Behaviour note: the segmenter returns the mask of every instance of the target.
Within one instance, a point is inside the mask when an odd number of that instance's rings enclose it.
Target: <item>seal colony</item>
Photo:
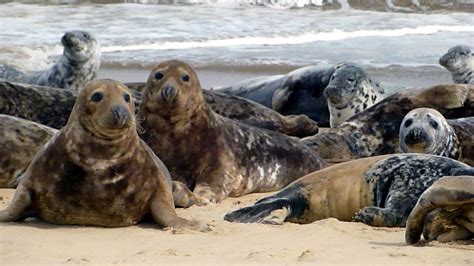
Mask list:
[[[342,63],[335,66],[335,70],[330,79],[329,83],[324,90],[324,96],[326,97],[330,115],[330,126],[333,128],[337,127],[342,123],[358,113],[381,101],[385,96],[385,90],[377,83],[373,82],[367,73],[360,67],[352,63]]]
[[[474,116],[474,86],[470,85],[452,84],[450,85],[439,85],[421,89],[405,90],[391,95],[375,105],[351,118],[337,128],[331,128],[314,136],[303,138],[302,142],[314,148],[319,154],[321,158],[330,162],[340,162],[355,159],[399,152],[399,134],[400,126],[405,115],[413,109],[425,107],[437,110],[448,119]]]
[[[129,226],[138,223],[146,214],[150,214],[160,226],[184,227],[196,229],[202,228],[199,223],[178,217],[174,209],[171,182],[167,169],[146,144],[139,138],[135,128],[135,120],[133,114],[133,100],[127,88],[120,83],[108,80],[99,80],[90,83],[81,91],[66,126],[57,133],[34,158],[23,175],[17,188],[13,200],[5,210],[0,211],[0,222],[11,222],[30,217],[37,217],[50,223],[61,224],[93,225],[109,227]]]
[[[198,77],[193,69],[182,61],[173,60],[164,62],[153,68],[148,79],[138,114],[142,129],[141,137],[163,161],[170,171],[174,180],[182,182],[195,195],[184,194],[183,198],[190,198],[182,205],[205,204],[209,201],[219,202],[228,196],[239,196],[254,192],[274,191],[280,189],[303,175],[322,168],[325,164],[311,149],[293,138],[274,132],[245,125],[221,116],[212,111],[204,100]]]
[[[73,106],[78,92],[54,88],[12,83],[0,81],[0,113],[16,116],[46,125],[58,129],[65,125]],[[246,124],[279,132],[284,134],[301,137],[313,135],[318,133],[318,124],[304,115],[284,116],[272,110],[254,102],[235,96],[228,95],[214,91],[203,90],[204,97],[209,106],[217,113]],[[135,106],[137,107],[141,100],[144,83],[134,83],[126,85],[131,87],[133,96],[135,100]]]
[[[401,124],[399,137],[400,141],[400,151],[406,153],[425,153],[438,155],[447,157],[462,161],[470,165],[474,165],[474,117],[469,117],[453,120],[446,120],[437,110],[426,108],[419,108],[411,111],[406,115]]]
[[[474,173],[474,168],[452,159],[433,155],[417,154],[401,154],[397,155],[387,155],[361,159],[336,165],[314,172],[299,179],[274,195],[261,199],[252,206],[240,209],[225,215],[224,219],[232,222],[281,224],[285,221],[296,223],[310,223],[317,220],[333,217],[343,221],[351,221],[362,222],[371,226],[404,227],[406,220],[421,194],[434,182],[443,176],[449,175],[453,176],[470,174]]]
[[[472,48],[467,46],[459,45],[453,47],[449,49],[447,53],[442,56],[439,60],[439,64],[445,68],[451,73],[454,83],[465,84],[474,84],[474,52]]]
[[[409,216],[406,226],[406,242],[409,244],[415,244],[420,240],[420,236],[422,232],[425,240],[429,241],[436,240],[442,242],[470,239],[474,238],[474,176],[452,176],[444,177],[438,180],[423,193]]]
[[[58,62],[47,70],[33,73],[24,73],[10,66],[4,66],[0,67],[0,78],[9,81],[16,82],[61,88],[69,90],[78,91],[84,87],[88,82],[94,80],[97,76],[100,64],[100,46],[94,36],[90,33],[83,31],[73,31],[64,33],[61,42],[64,47],[63,53]]]

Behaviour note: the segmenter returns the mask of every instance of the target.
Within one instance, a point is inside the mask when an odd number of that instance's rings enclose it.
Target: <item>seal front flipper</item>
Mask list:
[[[13,200],[5,210],[0,211],[0,222],[11,222],[16,221],[29,216],[29,207],[31,207],[31,202],[32,204],[30,192],[24,185],[20,184],[17,188],[15,192]]]
[[[202,206],[204,206],[210,203],[210,201],[204,198],[200,197],[194,193],[183,183],[179,181],[173,181],[172,187],[173,191],[173,197],[175,206],[180,207],[187,208],[193,205]]]
[[[272,97],[272,109],[276,111],[280,111],[287,102],[293,92],[288,86],[285,86],[285,87],[275,90]]]
[[[285,220],[291,213],[291,204],[290,200],[281,198],[275,199],[268,199],[258,202],[254,205],[250,207],[243,208],[229,213],[224,216],[224,219],[230,222],[251,223],[278,224],[282,224]]]

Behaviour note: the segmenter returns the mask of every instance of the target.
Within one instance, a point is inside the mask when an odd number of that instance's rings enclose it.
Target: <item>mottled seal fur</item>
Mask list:
[[[389,96],[380,102],[351,118],[336,128],[331,128],[314,136],[308,137],[301,140],[306,144],[312,146],[318,151],[321,158],[333,162],[347,161],[353,159],[368,157],[399,152],[399,132],[401,123],[406,114],[413,109],[425,107],[437,110],[448,119],[474,116],[474,85],[450,84],[448,85],[439,85],[427,88],[401,91]]]
[[[433,109],[427,108],[419,108],[411,111],[405,116],[400,127],[400,151],[406,153],[426,153],[449,157],[458,160],[462,161],[470,165],[474,165],[474,117],[470,117],[453,120],[446,120],[441,113]]]
[[[67,119],[74,104],[78,92],[48,87],[43,87],[31,85],[13,83],[0,81],[0,113],[16,116],[30,120],[56,128],[60,128],[66,124]],[[252,101],[235,96],[225,94],[214,91],[203,90],[204,97],[209,106],[217,113],[235,120],[246,124],[271,130],[293,136],[301,137],[315,135],[318,131],[318,126],[316,122],[303,115],[284,116],[272,110]],[[141,101],[142,93],[145,83],[125,84],[132,89],[136,107]]]
[[[173,60],[164,62],[153,68],[148,80],[138,115],[143,131],[140,135],[169,168],[172,178],[185,184],[194,194],[190,201],[182,205],[200,204],[209,201],[218,202],[229,196],[239,196],[254,192],[275,191],[307,173],[320,169],[324,164],[309,147],[305,146],[296,139],[274,132],[242,124],[219,115],[212,111],[204,100],[199,81],[194,70],[184,62]]]
[[[325,127],[329,127],[329,113],[326,100],[323,95],[324,90],[328,84],[331,76],[335,70],[335,66],[322,64],[299,68],[284,75],[268,76],[251,78],[230,86],[216,87],[215,89],[225,93],[242,97],[259,103],[265,106],[273,109],[285,115],[290,115],[305,114],[315,121],[321,126]]]
[[[14,221],[28,217],[38,217],[45,221],[57,224],[95,225],[109,227],[129,226],[138,223],[146,214],[150,214],[159,225],[166,226],[200,228],[197,222],[186,220],[177,216],[174,209],[170,176],[164,164],[156,157],[148,146],[138,137],[133,114],[133,100],[125,85],[109,80],[92,81],[81,91],[67,124],[53,137],[35,157],[21,178],[13,199],[9,206],[0,212],[0,221],[5,222]]]
[[[100,47],[95,37],[90,33],[83,31],[73,31],[64,33],[61,42],[64,47],[63,53],[58,62],[47,70],[33,73],[24,73],[10,66],[5,65],[0,67],[0,78],[4,79],[8,81],[60,88],[78,91],[84,87],[88,82],[96,79],[100,64]]]
[[[444,67],[450,72],[455,83],[464,84],[474,84],[474,73],[473,75],[474,67],[474,51],[471,47],[460,45],[453,47],[449,49],[447,53],[442,56],[439,60],[439,64]]]
[[[377,83],[372,81],[367,72],[357,65],[353,63],[342,63],[335,66],[336,69],[332,75],[328,84],[324,91],[324,95],[327,100],[330,116],[330,125],[332,128],[336,127],[356,114],[372,106],[383,99],[386,95],[384,89]]]
[[[404,227],[407,218],[422,192],[439,178],[446,175],[460,175],[474,173],[474,168],[452,159],[439,156],[423,154],[400,154],[398,155],[387,155],[361,159],[332,166],[307,175],[294,182],[276,194],[257,201],[255,205],[237,210],[226,215],[224,219],[232,222],[281,224],[285,221],[297,223],[310,223],[317,220],[333,217],[345,221],[355,221],[374,226]]]
[[[418,200],[407,221],[406,226],[406,242],[409,244],[416,244],[420,239],[421,232],[427,241],[436,240],[441,242],[445,242],[457,240],[470,239],[474,238],[474,176],[469,176],[450,176],[444,177],[438,180],[425,191]]]
[[[12,188],[16,187],[19,181],[19,177],[23,174],[34,156],[42,147],[57,131],[57,130],[40,124],[12,116],[4,115],[0,115],[0,147],[2,147],[0,151],[0,188]]]

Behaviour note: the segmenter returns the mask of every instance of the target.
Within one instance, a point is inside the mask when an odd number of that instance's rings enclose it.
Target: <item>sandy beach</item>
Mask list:
[[[221,204],[177,210],[182,217],[200,220],[210,225],[211,231],[206,233],[171,229],[160,230],[155,224],[150,223],[124,228],[110,228],[67,226],[56,226],[33,219],[20,223],[0,223],[0,265],[23,264],[146,264],[173,265],[186,263],[195,265],[200,264],[346,264],[436,264],[456,265],[461,264],[472,265],[474,261],[474,247],[472,242],[463,242],[443,244],[435,242],[418,246],[407,246],[404,241],[404,228],[376,228],[358,223],[341,222],[335,219],[327,219],[304,225],[286,223],[282,226],[272,226],[257,224],[235,224],[224,221],[222,218],[226,212],[247,205],[268,194],[256,194],[238,198],[229,198]],[[5,208],[12,197],[14,190],[3,188],[0,192],[1,201],[0,208]]]

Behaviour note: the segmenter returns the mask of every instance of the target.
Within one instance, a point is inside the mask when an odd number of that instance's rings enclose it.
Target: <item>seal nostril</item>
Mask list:
[[[122,106],[117,106],[112,109],[112,114],[114,118],[114,121],[119,125],[126,125],[130,117],[128,109]]]
[[[168,101],[172,100],[177,93],[177,91],[174,86],[168,85],[163,88],[162,95],[164,99],[164,100]]]

